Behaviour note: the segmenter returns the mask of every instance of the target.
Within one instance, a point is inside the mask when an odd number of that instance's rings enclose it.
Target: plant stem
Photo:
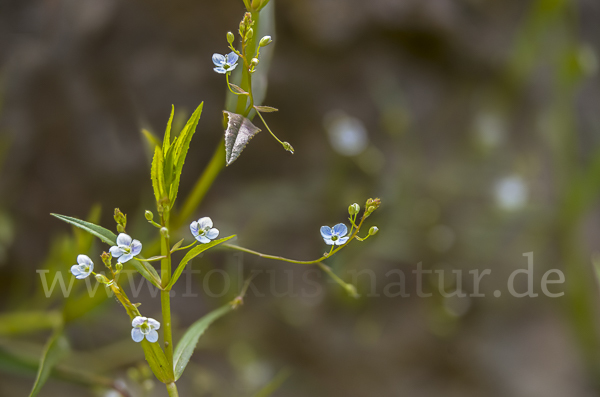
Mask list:
[[[161,290],[161,301],[164,332],[164,346],[165,354],[170,365],[173,366],[173,351],[172,328],[170,301],[170,291]],[[169,236],[167,232],[166,236],[161,233],[161,255],[166,257],[161,260],[161,284],[163,288],[169,284],[171,277],[171,257]],[[169,227],[169,210],[166,208],[161,218],[161,223],[168,231]]]
[[[176,386],[175,382],[171,382],[173,383],[166,384],[166,386],[168,393],[170,397],[179,397],[178,391]]]

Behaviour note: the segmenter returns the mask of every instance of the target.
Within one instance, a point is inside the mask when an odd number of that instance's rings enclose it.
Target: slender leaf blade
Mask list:
[[[179,277],[180,277],[188,262],[203,252],[232,238],[237,235],[232,235],[227,237],[216,240],[211,241],[210,243],[204,244],[199,245],[191,249],[187,253],[181,261],[167,286],[166,285],[165,290],[169,290],[175,283]]]
[[[170,186],[169,197],[172,206],[177,198],[181,175],[189,147],[202,113],[203,105],[203,101],[193,113],[180,134],[175,144],[174,142],[175,148],[173,162],[173,181]]]
[[[30,396],[31,397],[37,396],[50,375],[52,368],[69,352],[69,344],[62,332],[62,328],[58,328],[48,341],[41,357],[37,375]]]
[[[273,107],[267,106],[261,106],[257,105],[253,107],[260,112],[266,113],[273,112],[277,112],[278,110],[278,109]]]
[[[195,349],[199,339],[208,327],[216,320],[233,310],[232,304],[227,304],[209,313],[191,325],[185,333],[175,348],[173,360],[174,362],[174,370],[175,380],[179,379],[184,371]]]
[[[165,133],[162,147],[163,153],[167,153],[167,149],[168,150],[171,143],[170,139],[171,133],[171,129],[174,116],[174,105],[172,105],[172,109],[169,120],[168,121]]]
[[[116,239],[117,237],[113,232],[98,225],[72,217],[52,213],[51,215],[61,220],[84,230],[97,237],[102,241],[112,246],[116,244]],[[134,259],[133,259],[126,263],[131,263],[134,268],[145,278],[151,282],[157,287],[162,289],[160,285],[160,277],[155,269],[151,266],[147,266]]]
[[[169,383],[175,380],[173,370],[170,366],[166,357],[158,342],[152,343],[144,339],[141,343],[142,348],[143,348],[146,360],[156,377],[163,383]]]
[[[243,95],[248,95],[250,94],[237,85],[232,83],[229,83],[230,87],[236,92]]]

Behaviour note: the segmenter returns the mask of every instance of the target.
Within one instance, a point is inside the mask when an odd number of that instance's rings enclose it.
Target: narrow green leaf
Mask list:
[[[226,160],[227,165],[231,164],[237,159],[248,143],[257,133],[261,131],[258,127],[254,126],[250,120],[238,114],[225,111],[223,112],[227,120],[227,128],[225,132],[225,138]]]
[[[69,350],[68,340],[64,336],[61,329],[57,329],[47,343],[41,358],[36,379],[29,397],[33,397],[38,394],[50,375],[52,369],[66,354]]]
[[[169,290],[173,286],[177,280],[181,275],[187,263],[194,258],[203,252],[232,238],[236,235],[232,235],[218,240],[214,240],[209,243],[205,244],[201,244],[191,249],[184,257],[179,264],[173,276],[170,281],[165,290]]]
[[[175,380],[179,379],[184,371],[195,349],[200,337],[205,331],[214,321],[233,310],[233,307],[229,303],[209,313],[191,325],[185,333],[175,348],[173,360],[174,362],[174,368]]]
[[[112,246],[116,244],[116,240],[117,236],[109,230],[95,224],[71,217],[53,213],[51,215],[61,220],[84,230],[97,237],[102,241]],[[145,278],[158,288],[162,289],[160,285],[160,277],[155,269],[151,266],[147,266],[134,259],[133,259],[126,263],[131,263],[134,268]]]
[[[268,106],[261,106],[257,105],[253,107],[260,112],[267,113],[272,112],[276,112],[279,110],[275,108]]]
[[[141,343],[147,361],[152,371],[159,380],[164,383],[169,383],[175,381],[173,370],[170,366],[166,357],[158,342],[151,343],[144,339]]]
[[[111,245],[116,245],[116,240],[117,236],[111,231],[95,224],[81,220],[76,218],[58,214],[51,213],[51,215],[63,221],[82,229],[95,236],[104,242]]]
[[[60,312],[54,311],[44,312],[46,311],[24,311],[22,312],[16,312],[0,314],[0,335],[16,335],[39,330],[57,328],[62,322],[62,316]]]
[[[162,195],[161,187],[159,181],[158,174],[159,176],[158,168],[159,158],[161,157],[160,150],[158,146],[156,146],[155,149],[152,163],[151,168],[151,177],[153,189],[155,197],[157,203],[161,201]]]
[[[171,134],[171,130],[174,114],[174,105],[172,105],[172,110],[167,125],[163,141],[163,143],[162,147],[163,153],[167,153],[168,150],[171,143],[170,138]]]
[[[146,129],[142,129],[141,131],[150,146],[151,147],[160,146],[160,142],[156,136],[147,130]]]
[[[174,142],[175,150],[173,154],[173,181],[170,186],[169,197],[172,206],[177,197],[182,170],[192,138],[195,133],[197,125],[201,116],[203,107],[203,101],[193,113],[180,134],[176,142]]]

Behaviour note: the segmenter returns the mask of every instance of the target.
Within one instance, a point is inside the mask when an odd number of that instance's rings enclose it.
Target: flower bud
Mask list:
[[[233,33],[232,32],[228,32],[227,35],[227,40],[229,44],[233,44],[235,38]]]
[[[291,144],[287,142],[283,142],[283,145],[284,149],[288,151],[293,154],[294,153],[294,149]]]
[[[348,207],[348,211],[351,216],[356,214],[360,211],[360,207],[356,202]]]
[[[96,274],[95,277],[98,282],[104,284],[108,284],[111,282],[108,279],[108,278],[101,274]]]
[[[151,211],[147,210],[145,212],[145,218],[149,221],[153,220],[154,215],[153,214]]]
[[[272,40],[271,36],[265,36],[260,40],[259,45],[259,46],[264,47],[268,45],[272,42]]]
[[[166,227],[162,227],[160,230],[161,235],[164,237],[169,237],[169,231]]]
[[[126,219],[126,215],[121,212],[119,208],[115,208],[114,213],[114,218],[116,223],[125,227],[126,225],[127,220]]]
[[[245,37],[246,40],[250,40],[253,36],[253,30],[251,27],[250,30],[249,28],[246,34]]]
[[[371,236],[377,234],[379,230],[378,227],[374,226],[372,226],[369,230],[369,235]]]
[[[259,61],[257,58],[252,58],[251,63],[254,66],[258,65]]]
[[[119,262],[118,262],[115,267],[116,267],[116,271],[119,272],[121,272],[123,269],[123,264]]]
[[[117,225],[117,230],[119,233],[123,233],[125,232],[125,228],[120,224]]]

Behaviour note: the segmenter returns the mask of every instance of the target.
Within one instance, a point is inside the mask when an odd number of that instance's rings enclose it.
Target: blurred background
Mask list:
[[[600,394],[599,297],[593,269],[600,241],[600,92],[598,70],[600,3],[595,0],[368,0],[274,0],[264,12],[273,38],[265,104],[281,110],[266,116],[273,131],[297,150],[291,156],[264,131],[256,136],[235,163],[224,170],[178,234],[189,239],[188,222],[209,215],[223,235],[238,234],[237,244],[262,252],[304,260],[318,258],[325,250],[318,227],[346,221],[348,204],[381,196],[383,205],[367,222],[381,231],[365,243],[354,243],[327,262],[342,279],[356,284],[361,297],[356,300],[316,269],[215,249],[195,263],[190,285],[197,297],[184,296],[189,285],[179,284],[172,299],[176,336],[204,314],[233,298],[237,290],[215,298],[202,290],[223,291],[223,278],[205,278],[207,270],[222,269],[232,275],[260,270],[251,290],[242,308],[218,321],[205,333],[180,384],[181,396],[268,396],[319,396],[592,396]],[[119,396],[110,389],[128,387],[132,396],[166,396],[145,367],[142,351],[129,337],[130,323],[115,299],[87,299],[84,284],[74,284],[75,297],[65,300],[59,292],[46,299],[38,270],[48,270],[48,279],[69,269],[82,249],[95,256],[108,248],[48,215],[53,212],[91,220],[115,230],[112,213],[115,206],[128,214],[130,235],[149,242],[155,231],[143,218],[144,209],[154,209],[149,170],[149,148],[140,130],[144,127],[161,138],[173,104],[179,129],[202,100],[205,107],[184,168],[180,198],[188,195],[223,135],[221,123],[226,94],[224,77],[212,71],[211,54],[226,52],[225,32],[235,31],[244,12],[242,0],[198,1],[34,0],[0,3],[0,396],[29,395],[42,349],[63,309],[68,313],[65,331],[71,350],[59,363],[40,396]],[[429,270],[462,270],[462,281],[445,278],[445,288],[474,292],[470,270],[492,270],[479,287],[485,298],[444,297],[439,291],[437,273],[426,276],[424,284],[431,297],[419,299],[413,271],[419,262]],[[516,298],[507,293],[507,279],[513,271],[527,267],[527,252],[533,252],[535,298]],[[567,282],[549,287],[564,296],[550,299],[540,289],[541,278],[548,269],[561,269]],[[392,296],[385,289],[399,269],[406,274],[406,297]],[[139,298],[145,314],[160,319],[160,305],[144,287]],[[518,276],[517,290],[527,289],[527,278]]]

